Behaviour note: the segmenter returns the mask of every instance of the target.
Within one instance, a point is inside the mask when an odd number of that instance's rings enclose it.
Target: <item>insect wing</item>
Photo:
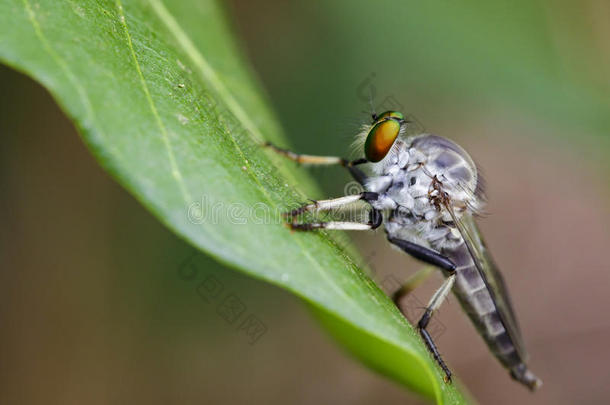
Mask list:
[[[461,219],[458,219],[453,210],[448,204],[445,204],[465,243],[471,255],[479,273],[486,285],[493,299],[499,315],[518,353],[525,362],[527,355],[505,282],[488,250],[472,215],[468,214],[463,215]]]

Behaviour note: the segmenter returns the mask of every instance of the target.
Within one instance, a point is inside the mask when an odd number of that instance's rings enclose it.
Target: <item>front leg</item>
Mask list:
[[[324,166],[339,165],[345,167],[359,184],[363,185],[368,177],[356,166],[369,162],[364,158],[353,160],[351,161],[340,157],[332,156],[320,156],[301,154],[293,152],[289,150],[278,147],[269,142],[266,142],[262,145],[287,158],[300,164],[304,164],[318,166]]]
[[[309,212],[329,211],[330,210],[340,208],[361,200],[365,201],[369,203],[378,199],[378,194],[370,192],[362,192],[362,193],[326,200],[314,201],[313,203],[307,204],[284,214],[287,217],[295,217],[304,213]]]
[[[295,217],[307,212],[311,212],[328,211],[334,209],[340,208],[361,200],[369,203],[378,199],[378,193],[364,192],[356,195],[346,196],[334,199],[315,201],[310,204],[306,204],[283,215],[292,219],[288,225],[291,229],[296,230],[307,231],[317,229],[350,230],[368,230],[375,229],[381,225],[383,218],[380,211],[371,207],[368,223],[356,222],[335,221],[323,222],[299,223],[295,221]]]

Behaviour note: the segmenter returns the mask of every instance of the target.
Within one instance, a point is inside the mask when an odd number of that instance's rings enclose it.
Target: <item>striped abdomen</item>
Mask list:
[[[453,249],[442,252],[457,265],[456,278],[453,290],[461,305],[493,353],[505,367],[512,370],[525,362],[519,354],[501,319],[491,295],[483,279],[480,275],[470,254],[465,244],[463,243]]]

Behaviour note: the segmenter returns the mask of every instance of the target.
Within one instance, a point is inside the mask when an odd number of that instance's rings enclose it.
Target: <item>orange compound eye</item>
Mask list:
[[[365,142],[365,156],[368,161],[373,162],[379,162],[385,157],[390,150],[400,131],[400,123],[393,119],[386,119],[374,125],[369,132]]]

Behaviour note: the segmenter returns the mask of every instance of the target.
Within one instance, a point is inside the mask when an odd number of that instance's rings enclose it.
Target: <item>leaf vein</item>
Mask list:
[[[204,80],[210,84],[220,96],[224,99],[226,104],[232,112],[243,124],[255,141],[261,142],[265,139],[256,125],[250,118],[230,92],[223,84],[216,73],[201,53],[197,49],[190,38],[182,29],[172,15],[160,0],[150,0],[153,9],[168,29],[174,36],[187,54],[199,69]]]
[[[188,205],[192,200],[184,182],[183,178],[175,158],[167,130],[158,112],[140,66],[133,44],[132,38],[128,28],[121,0],[115,0],[120,17],[120,21],[123,27],[127,40],[129,49],[139,78],[143,90],[147,99],[149,106],[161,133],[161,137],[167,152],[172,174],[178,184],[186,204]]]

